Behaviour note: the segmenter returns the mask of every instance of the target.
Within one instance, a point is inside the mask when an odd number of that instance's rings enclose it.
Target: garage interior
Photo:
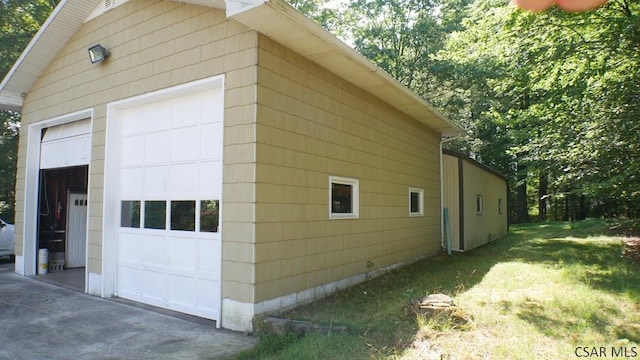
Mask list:
[[[86,193],[88,177],[88,166],[78,166],[74,167],[40,170],[38,232],[37,247],[39,257],[41,249],[47,249],[48,258],[46,275],[41,269],[37,269],[39,279],[76,290],[84,292],[85,285],[86,231],[86,210],[87,206]],[[41,267],[41,261],[37,262]]]

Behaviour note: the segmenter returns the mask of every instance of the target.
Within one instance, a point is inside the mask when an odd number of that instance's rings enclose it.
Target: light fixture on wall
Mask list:
[[[99,44],[93,46],[88,49],[89,54],[91,63],[95,63],[104,61],[104,60],[110,56],[110,52],[105,48]]]

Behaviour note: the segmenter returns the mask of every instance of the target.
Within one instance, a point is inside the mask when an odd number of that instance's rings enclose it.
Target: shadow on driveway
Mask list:
[[[129,305],[76,292],[17,275],[14,271],[14,264],[6,257],[0,257],[0,340],[0,359],[18,360],[47,359],[221,359],[228,358],[254,345],[256,341],[254,337],[215,328],[213,322],[205,323],[195,322]]]

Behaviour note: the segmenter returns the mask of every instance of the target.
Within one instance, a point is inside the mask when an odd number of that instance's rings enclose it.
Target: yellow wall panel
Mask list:
[[[407,117],[369,94],[263,36],[259,40],[258,93],[256,138],[257,144],[256,199],[256,229],[268,224],[278,224],[275,237],[266,232],[256,231],[257,265],[266,260],[272,266],[281,266],[281,278],[269,276],[268,283],[282,290],[274,294],[272,289],[256,292],[256,301],[264,301],[366,273],[368,261],[376,269],[434,254],[439,250],[439,135],[420,123]],[[359,179],[360,218],[329,220],[329,176],[339,176]],[[409,187],[424,188],[425,216],[409,217]],[[286,262],[273,263],[278,252]],[[264,289],[259,280],[256,289]],[[261,257],[262,248],[269,254]],[[438,203],[428,207],[426,201]],[[303,240],[305,247],[296,246]]]
[[[465,251],[494,240],[507,234],[507,214],[506,207],[507,193],[506,180],[492,173],[488,172],[477,165],[469,161],[464,161],[463,166],[464,188],[464,200],[466,204],[464,214],[464,225]],[[477,213],[476,208],[476,196],[482,196],[483,206],[483,210],[481,214]],[[498,205],[499,199],[502,199],[504,205],[503,212],[499,213]]]
[[[245,243],[254,243],[253,193],[255,176],[255,156],[254,133],[256,93],[257,34],[238,23],[227,19],[224,11],[179,3],[150,0],[139,0],[125,3],[85,23],[63,48],[29,91],[24,104],[18,166],[19,179],[24,183],[26,163],[26,138],[30,124],[90,108],[94,110],[89,195],[92,203],[89,222],[89,272],[102,273],[102,253],[98,250],[102,243],[102,213],[104,186],[104,169],[107,104],[154,91],[211,77],[225,74],[225,133],[229,134],[224,162],[224,188],[230,192],[224,203],[223,257],[229,256],[231,261],[225,261],[225,274],[233,274],[233,281],[223,281],[223,296],[242,302],[253,302],[253,264]],[[111,57],[102,64],[91,64],[87,55],[87,46],[100,43],[111,51]],[[24,209],[22,192],[18,192],[17,209]],[[17,228],[22,229],[24,213],[18,213]],[[17,236],[24,236],[20,229]],[[24,242],[20,237],[16,243]]]
[[[223,296],[232,299],[242,299],[247,302],[252,302],[254,297],[254,287],[253,283],[242,282],[223,279],[222,283],[222,287],[224,292]]]

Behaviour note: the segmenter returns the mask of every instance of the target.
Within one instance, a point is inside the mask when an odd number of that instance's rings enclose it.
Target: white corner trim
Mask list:
[[[84,276],[87,276],[86,281],[86,289],[88,294],[93,295],[104,297],[108,296],[111,294],[104,295],[102,289],[102,275],[90,272],[89,272]]]
[[[16,255],[15,257],[15,261],[14,268],[15,272],[23,276],[25,275],[24,266],[24,257],[22,256]]]
[[[225,297],[222,301],[222,309],[221,324],[223,328],[236,331],[253,332],[253,318],[255,315],[255,309],[253,304],[233,300]]]

